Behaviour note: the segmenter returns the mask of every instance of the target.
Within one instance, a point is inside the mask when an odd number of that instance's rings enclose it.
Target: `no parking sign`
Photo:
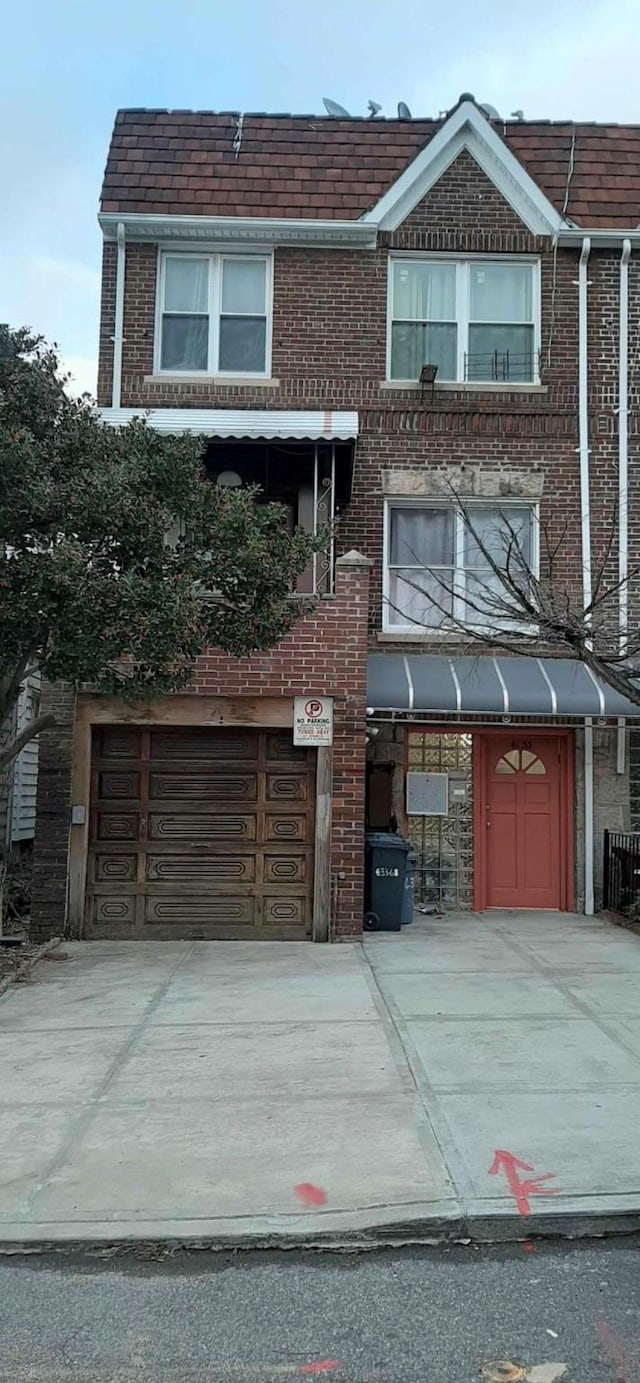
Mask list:
[[[312,696],[308,695],[294,698],[294,713],[293,734],[294,746],[331,746],[333,742],[333,698]]]

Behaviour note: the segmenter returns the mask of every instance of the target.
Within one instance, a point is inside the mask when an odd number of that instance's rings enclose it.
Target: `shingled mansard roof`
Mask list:
[[[451,121],[424,119],[335,119],[330,117],[151,110],[119,110],[116,119],[102,187],[102,213],[161,215],[285,218],[355,221],[372,211],[406,169]],[[487,120],[478,112],[481,121],[515,158],[559,216],[581,228],[634,228],[640,223],[640,126],[587,123]]]

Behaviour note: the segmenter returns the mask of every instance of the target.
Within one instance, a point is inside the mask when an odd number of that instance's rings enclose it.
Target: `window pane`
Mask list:
[[[208,337],[209,317],[181,315],[173,317],[164,315],[162,325],[161,369],[166,370],[206,370],[208,363]]]
[[[451,322],[456,320],[456,266],[426,261],[395,260],[393,264],[393,318],[420,321],[438,320]]]
[[[403,509],[391,508],[390,513],[390,565],[399,566],[452,567],[454,562],[454,514],[452,509],[443,508],[433,509],[411,508]]]
[[[423,363],[438,365],[438,380],[455,381],[457,372],[457,329],[455,325],[426,325],[393,323],[392,329],[391,374],[392,379],[418,380]]]
[[[265,313],[266,266],[265,262],[238,259],[223,260],[222,275],[222,312],[230,314],[245,314],[259,316]]]
[[[469,527],[465,526],[465,568],[477,570],[488,566],[488,561],[479,544],[485,548],[497,564],[504,565],[511,545],[516,541],[524,562],[529,566],[531,561],[531,542],[532,512],[529,507],[508,505],[503,508],[491,506],[479,506],[469,510]]]
[[[526,574],[531,562],[532,510],[525,506],[508,506],[501,510],[495,507],[475,507],[468,516],[474,531],[465,526],[464,543],[464,560],[466,572],[464,585],[465,617],[470,623],[484,623],[498,627],[512,621],[522,619],[524,615],[516,595],[512,595],[490,563],[490,556],[500,569],[509,570],[516,583],[526,590]]]
[[[533,265],[502,264],[470,264],[471,289],[470,300],[470,320],[480,322],[531,323],[533,314]]]
[[[253,372],[264,372],[266,357],[266,322],[264,318],[239,317],[220,319],[219,370],[240,373]]]
[[[388,621],[391,626],[411,624],[436,628],[447,624],[447,613],[451,615],[453,572],[434,572],[420,571],[394,571],[390,573],[389,582]]]
[[[164,307],[167,312],[208,313],[208,275],[209,261],[185,256],[178,258],[167,258],[165,262],[165,295]]]
[[[537,372],[534,344],[534,327],[485,326],[469,325],[469,353],[467,359],[466,379],[473,381],[505,380],[519,382],[530,382],[535,380]]]

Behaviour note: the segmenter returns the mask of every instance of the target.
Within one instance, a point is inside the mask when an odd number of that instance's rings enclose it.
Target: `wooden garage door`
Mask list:
[[[314,783],[315,759],[313,751],[293,747],[291,732],[247,729],[150,729],[103,727],[94,732],[86,926],[88,936],[259,938],[303,938],[310,933],[313,884]]]

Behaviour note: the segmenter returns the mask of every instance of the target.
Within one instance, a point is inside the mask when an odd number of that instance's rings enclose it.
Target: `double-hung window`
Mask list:
[[[388,374],[391,380],[419,381],[422,365],[436,365],[438,382],[491,382],[536,383],[539,377],[539,262],[509,258],[454,260],[431,257],[413,258],[405,255],[390,258]]]
[[[525,625],[527,619],[499,573],[508,571],[519,588],[526,591],[528,571],[537,572],[535,508],[526,504],[473,503],[464,513],[456,504],[392,502],[387,509],[383,628],[391,632],[404,632],[506,629]]]
[[[206,255],[167,253],[161,257],[159,284],[159,311],[156,367],[160,372],[244,375],[267,375],[269,363],[270,262],[268,257],[218,254]]]

